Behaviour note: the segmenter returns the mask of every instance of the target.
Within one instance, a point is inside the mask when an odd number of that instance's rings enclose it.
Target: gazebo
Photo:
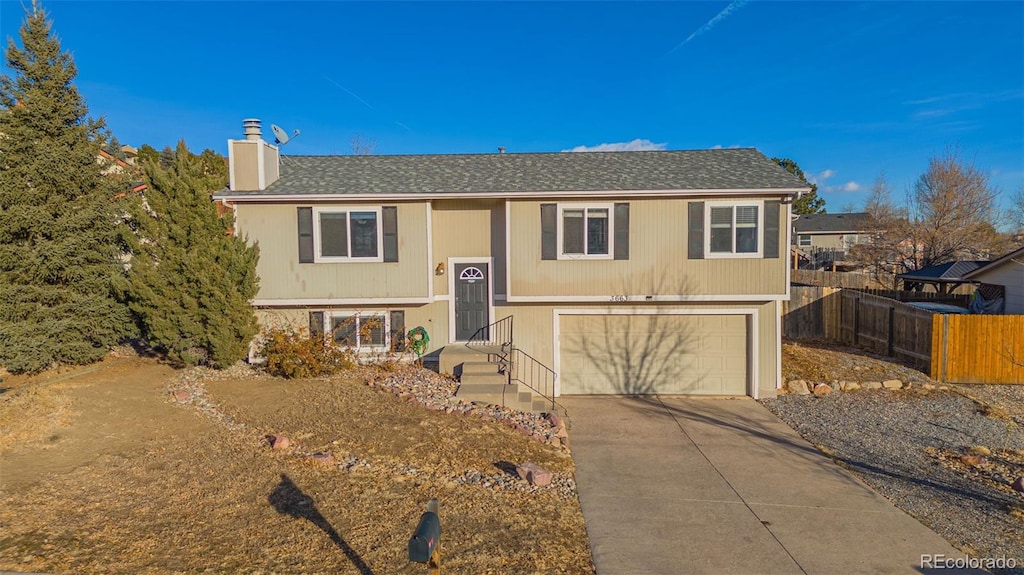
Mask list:
[[[897,278],[903,280],[904,290],[909,291],[923,291],[925,284],[932,285],[937,293],[950,294],[960,285],[975,283],[963,276],[989,263],[988,261],[957,261],[931,266],[903,274],[898,274]]]

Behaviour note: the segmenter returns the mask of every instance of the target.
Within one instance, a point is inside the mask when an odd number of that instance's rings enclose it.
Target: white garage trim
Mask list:
[[[719,308],[697,309],[586,309],[556,308],[553,312],[553,361],[555,374],[560,374],[561,349],[560,336],[560,316],[565,315],[743,315],[747,316],[747,350],[749,361],[748,369],[747,394],[758,400],[758,383],[759,355],[758,351],[759,313],[758,308]],[[556,377],[555,388],[555,396],[561,396],[561,379]]]

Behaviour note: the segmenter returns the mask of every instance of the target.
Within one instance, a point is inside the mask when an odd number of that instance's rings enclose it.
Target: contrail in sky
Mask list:
[[[322,74],[323,78],[337,87],[370,109],[376,112],[380,111],[358,95],[327,76]],[[396,120],[393,122],[409,132],[413,132],[413,130],[406,125]]]
[[[680,43],[664,55],[669,55],[693,39],[708,31],[721,21],[725,19],[748,3],[750,0],[734,0],[718,14]]]
[[[377,111],[376,108],[359,96],[332,79],[326,76],[327,75],[322,75],[323,78],[336,86],[363,104],[372,110]]]

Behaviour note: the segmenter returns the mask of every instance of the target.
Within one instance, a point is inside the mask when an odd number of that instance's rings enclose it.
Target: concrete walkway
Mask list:
[[[598,575],[699,573],[724,574],[984,573],[922,566],[922,554],[964,559],[965,555],[841,468],[752,399],[567,397],[558,399],[567,409],[580,498]]]

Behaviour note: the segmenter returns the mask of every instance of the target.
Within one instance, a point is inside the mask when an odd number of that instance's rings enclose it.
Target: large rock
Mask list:
[[[289,438],[283,435],[268,435],[267,439],[271,447],[276,450],[288,448],[291,444]]]
[[[533,463],[528,462],[519,465],[516,467],[519,477],[528,481],[531,485],[542,486],[546,486],[550,484],[552,478],[551,473],[538,465]]]
[[[552,426],[553,427],[558,428],[562,426],[563,422],[561,417],[555,413],[549,411],[545,416]]]
[[[882,388],[882,383],[875,381],[871,381],[863,383],[862,388],[870,390],[878,389]]]
[[[834,390],[828,385],[823,383],[815,386],[813,392],[814,396],[821,396],[826,395],[832,392]]]
[[[903,386],[903,381],[896,379],[892,379],[890,380],[886,380],[882,382],[882,386],[887,389],[901,389]]]
[[[332,454],[326,453],[315,453],[310,457],[313,462],[318,465],[327,467],[335,464],[335,460]]]
[[[786,389],[788,393],[798,395],[806,395],[810,393],[810,390],[806,381],[802,380],[789,380],[786,384]]]

